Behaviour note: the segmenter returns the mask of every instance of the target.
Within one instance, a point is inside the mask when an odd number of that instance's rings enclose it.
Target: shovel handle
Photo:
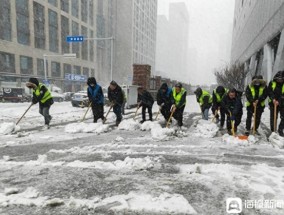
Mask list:
[[[256,131],[256,104],[254,107],[254,120],[253,131],[253,135],[255,135]]]
[[[33,103],[31,103],[31,104],[21,117],[16,123],[16,126],[18,124],[28,111],[33,105]]]
[[[107,117],[109,114],[114,105],[112,104],[109,109],[104,119],[103,124],[106,122],[107,118]]]
[[[277,125],[277,106],[278,105],[274,104],[274,132],[276,132],[276,131],[277,127],[276,129]]]
[[[171,120],[173,115],[175,111],[172,111],[170,116],[167,122],[166,126],[168,129],[169,123],[170,125],[170,120]]]
[[[92,102],[90,102],[90,103],[81,121],[82,123],[84,121],[88,111],[89,111],[90,108],[92,104]]]
[[[137,113],[141,106],[138,106],[136,110],[135,114],[133,118],[135,121],[135,118],[137,114]]]

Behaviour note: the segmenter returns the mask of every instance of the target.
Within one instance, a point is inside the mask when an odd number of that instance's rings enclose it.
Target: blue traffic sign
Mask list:
[[[66,42],[83,42],[84,40],[84,36],[67,36],[66,38]]]
[[[65,80],[74,81],[79,81],[83,82],[87,80],[87,76],[83,75],[71,74],[67,73],[66,75],[65,73]]]

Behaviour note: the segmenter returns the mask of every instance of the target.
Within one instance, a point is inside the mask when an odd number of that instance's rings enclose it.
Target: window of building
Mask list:
[[[74,66],[73,69],[74,74],[81,75],[81,67],[79,66]]]
[[[94,24],[94,6],[93,1],[89,1],[89,22],[92,27]]]
[[[93,69],[91,69],[91,77],[95,77],[95,70]]]
[[[103,15],[97,15],[96,21],[97,23],[96,30],[97,28],[97,37],[99,38],[103,38],[105,34],[105,20]],[[97,40],[97,45],[102,48],[104,47],[105,41],[101,40]]]
[[[54,52],[58,52],[58,20],[57,13],[54,11],[49,9],[48,11],[49,15],[49,50]]]
[[[0,72],[3,73],[15,73],[15,56],[12,54],[4,52],[0,52]]]
[[[24,56],[20,56],[20,70],[21,74],[33,74],[33,59],[30,57]]]
[[[39,59],[38,57],[37,62],[37,73],[38,75],[43,77],[45,76],[44,67],[44,61],[43,59]],[[48,63],[46,60],[46,69],[48,72]]]
[[[66,38],[69,34],[69,19],[67,17],[63,16],[61,16],[61,39],[62,53],[69,53],[70,51],[70,43],[68,43],[66,42]]]
[[[57,0],[48,0],[49,3],[54,6],[57,7]]]
[[[30,45],[30,38],[29,19],[29,12],[28,8],[29,2],[28,0],[16,0],[16,6],[17,24],[17,35],[18,43],[25,45]]]
[[[89,68],[85,67],[83,67],[83,75],[87,76],[85,77],[88,78],[89,76]]]
[[[86,41],[82,43],[82,51],[81,49],[82,53],[82,59],[87,60],[88,60],[88,41]],[[82,26],[81,29],[81,35],[82,35],[87,38],[88,36],[88,31],[86,27]]]
[[[86,0],[81,0],[81,19],[82,21],[87,23],[88,19],[87,21],[88,17],[88,1]]]
[[[70,64],[63,64],[64,76],[65,78],[66,76],[66,74],[72,74],[72,72],[71,68],[72,68]]]
[[[60,63],[56,62],[53,62],[52,60],[51,65],[51,71],[52,77],[60,77],[61,75],[60,67]]]
[[[77,58],[80,58],[80,51],[79,53],[80,48],[79,43],[74,43],[76,42],[72,43],[72,52],[75,53],[76,53]],[[73,21],[72,22],[72,35],[79,35],[79,24]]]
[[[45,49],[45,27],[44,29],[45,23],[44,6],[41,5],[36,2],[33,2],[34,18],[34,27],[35,43],[35,47],[38,48]]]
[[[94,40],[90,40],[89,42],[90,46],[89,50],[90,52],[90,61],[94,62]],[[94,36],[94,34],[92,30],[90,30],[90,37],[93,38]]]
[[[78,10],[79,12],[79,7],[78,0],[72,0],[72,15],[76,17],[77,18],[79,18],[79,13]]]
[[[0,30],[0,39],[5,40],[11,41],[11,11],[10,0],[2,0],[0,6]]]
[[[61,10],[66,12],[69,13],[69,0],[61,0],[60,4],[61,2]]]

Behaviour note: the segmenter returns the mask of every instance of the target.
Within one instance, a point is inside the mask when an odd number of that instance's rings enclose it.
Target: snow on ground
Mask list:
[[[51,107],[52,124],[65,122],[65,125],[52,126],[49,130],[22,131],[9,135],[0,134],[0,159],[0,197],[0,214],[88,214],[107,214],[111,210],[116,214],[181,214],[225,214],[226,209],[225,200],[230,197],[238,197],[243,200],[284,200],[284,187],[283,183],[284,171],[283,139],[273,132],[269,138],[269,112],[267,108],[263,115],[263,122],[259,131],[262,135],[250,136],[246,141],[227,135],[220,135],[217,124],[202,120],[199,107],[194,96],[188,96],[184,116],[184,125],[183,129],[177,129],[175,119],[169,128],[163,128],[166,122],[160,114],[158,121],[139,123],[141,119],[141,109],[133,121],[135,109],[127,110],[130,114],[125,116],[118,128],[110,129],[108,124],[115,122],[115,115],[111,112],[108,117],[107,124],[93,123],[91,111],[87,114],[87,120],[79,123],[87,108],[73,108],[69,102],[56,103]],[[0,104],[0,132],[9,128],[5,123],[13,123],[20,117],[27,107],[29,103],[13,104]],[[21,129],[36,127],[43,124],[43,118],[38,112],[38,105],[32,107],[20,123]],[[283,208],[267,209],[245,209],[244,214],[262,214],[283,215],[284,204]],[[238,129],[237,135],[241,135],[244,129],[246,115],[245,108],[242,122]],[[158,111],[158,107],[155,103],[153,111]]]
[[[66,125],[65,130],[66,133],[82,133],[80,132],[87,133],[94,133],[98,134],[109,131],[109,125],[104,124],[100,123],[86,123],[82,122],[80,123],[73,123]]]

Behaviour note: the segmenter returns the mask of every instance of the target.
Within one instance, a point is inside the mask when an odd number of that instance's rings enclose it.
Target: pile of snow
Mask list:
[[[68,124],[65,128],[65,132],[68,133],[94,133],[98,134],[103,133],[109,131],[109,125],[104,124],[100,123],[86,123],[80,122],[82,123],[76,123]]]
[[[85,162],[77,160],[73,162],[68,163],[66,166],[70,167],[81,168],[92,168],[110,170],[148,170],[154,167],[155,163],[159,162],[159,158],[151,158],[147,156],[148,157],[142,158],[134,158],[126,157],[123,161],[119,160],[112,162],[94,161],[96,162]]]
[[[228,134],[224,134],[222,137],[222,141],[225,143],[232,144],[242,145],[245,146],[253,144],[255,144],[258,140],[255,136],[251,135],[249,135],[247,139],[241,139],[236,136],[237,137],[233,136],[232,136]]]
[[[43,206],[44,204],[47,199],[47,197],[39,197],[39,193],[36,189],[32,187],[28,187],[24,192],[20,193],[0,193],[0,206],[6,207],[10,205],[17,205],[36,206]],[[5,188],[5,191],[10,190],[12,190],[8,188]]]
[[[139,130],[141,126],[142,125],[138,122],[132,119],[127,119],[129,120],[124,120],[119,124],[118,129],[122,130],[126,130],[130,131]]]
[[[172,136],[175,134],[175,130],[172,128],[162,128],[160,124],[158,122],[146,121],[141,126],[141,130],[146,131],[151,131],[151,135],[154,140],[167,140]]]
[[[281,149],[282,148],[284,148],[284,137],[279,136],[277,133],[273,132],[269,137],[269,141],[272,145],[277,147]]]
[[[214,123],[213,122],[201,119],[202,120],[198,120],[196,127],[195,126],[192,132],[194,136],[202,137],[206,138],[210,138],[215,137],[218,131],[219,131],[219,127]]]
[[[117,202],[121,205],[111,207],[110,209],[115,211],[126,210],[142,212],[165,213],[170,213],[193,214],[197,214],[194,209],[183,196],[179,194],[175,194],[163,193],[156,197],[149,194],[131,192],[127,195],[119,195],[110,197],[103,200],[98,204],[102,205]]]
[[[20,130],[20,127],[15,125],[15,123],[1,123],[0,126],[0,134],[4,134],[5,135],[10,134],[14,131],[16,131]]]

